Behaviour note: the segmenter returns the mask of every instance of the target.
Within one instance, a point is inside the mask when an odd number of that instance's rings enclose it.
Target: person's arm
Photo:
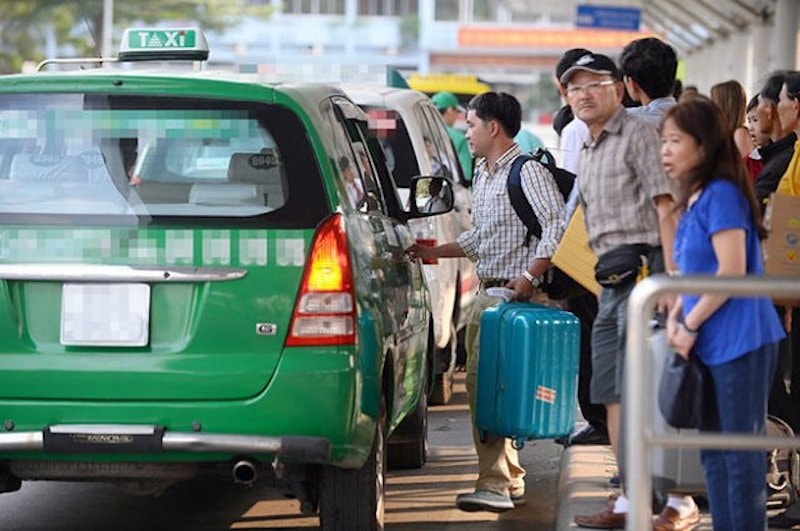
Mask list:
[[[675,209],[675,204],[671,195],[663,195],[654,198],[654,201],[658,215],[659,227],[659,235],[661,244],[665,270],[669,273],[677,272],[678,268],[674,260],[674,252],[673,254],[675,236],[678,222],[678,215]],[[659,300],[657,307],[657,311],[663,315],[669,312],[671,308],[679,298],[676,294],[664,294]]]
[[[458,258],[467,256],[461,246],[458,242],[451,242],[433,247],[415,244],[408,248],[406,251],[413,260],[419,258],[425,260],[439,258]]]
[[[660,244],[661,243],[665,268],[668,272],[677,270],[673,255],[673,248],[678,216],[672,194],[672,185],[661,163],[660,152],[661,141],[656,129],[653,125],[643,121],[636,121],[638,127],[632,140],[630,148],[630,158],[633,162],[637,178],[641,184],[643,192],[652,202],[657,214]],[[665,295],[660,298],[657,309],[659,313],[668,313],[675,300],[675,295]]]
[[[659,235],[663,251],[665,267],[669,271],[677,270],[673,257],[673,246],[677,224],[678,215],[675,210],[675,204],[672,194],[672,185],[661,163],[659,150],[661,143],[656,129],[645,122],[639,122],[640,126],[632,140],[631,146],[630,159],[633,163],[637,178],[641,185],[644,193],[652,202],[657,212],[659,228]]]
[[[745,276],[747,263],[745,238],[746,234],[744,229],[725,229],[711,235],[711,241],[718,263],[718,267],[715,276]],[[677,330],[671,339],[671,343],[678,353],[687,358],[695,343],[699,329],[730,297],[722,294],[704,294],[688,314],[684,316],[682,324],[677,326]]]
[[[673,305],[669,313],[666,324],[667,332],[667,338],[670,345],[674,343],[676,339],[675,339],[679,331],[680,327],[681,318],[683,310],[683,300],[681,297],[677,297],[676,301]]]
[[[553,256],[564,233],[563,221],[564,217],[565,203],[554,178],[546,168],[537,162],[531,161],[522,166],[520,177],[523,193],[541,227],[541,235],[534,251],[534,259],[544,258],[549,260]]]
[[[533,295],[535,289],[532,283],[523,275],[511,280],[505,287],[514,290],[516,294],[511,300],[518,301],[529,301]],[[542,280],[551,263],[550,258],[535,258],[527,270],[533,276]],[[537,287],[541,288],[541,284]]]
[[[555,179],[541,164],[534,162],[528,162],[522,168],[520,176],[523,192],[533,211],[542,229],[541,236],[534,251],[534,255],[528,271],[533,277],[542,278],[549,267],[553,256],[563,235],[564,229],[563,221],[565,206],[563,197],[558,189]],[[513,280],[509,286],[520,294],[520,298],[529,299],[533,291],[532,283],[522,276]]]
[[[654,198],[654,201],[658,215],[660,240],[662,247],[665,269],[669,272],[678,270],[674,260],[673,252],[675,235],[677,227],[677,213],[675,210],[675,204],[671,195],[662,195]]]

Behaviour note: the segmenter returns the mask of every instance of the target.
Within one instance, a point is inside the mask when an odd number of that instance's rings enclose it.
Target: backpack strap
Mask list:
[[[521,181],[521,172],[523,165],[534,158],[524,154],[518,156],[512,163],[507,179],[507,189],[510,201],[515,212],[518,217],[528,229],[524,242],[524,247],[529,247],[532,236],[533,235],[540,239],[542,230],[541,225],[523,191]]]
[[[553,154],[541,147],[531,156],[523,154],[518,156],[512,163],[507,182],[508,193],[512,205],[517,215],[528,229],[524,242],[525,247],[530,247],[531,236],[541,239],[542,227],[523,191],[521,181],[521,170],[526,162],[533,160],[543,165],[555,181],[559,192],[566,203],[574,185],[575,175],[557,166]]]
[[[533,159],[543,165],[550,173],[553,177],[556,183],[558,188],[566,203],[574,186],[575,178],[574,174],[564,169],[557,166],[554,156],[547,150],[540,146],[533,155]]]

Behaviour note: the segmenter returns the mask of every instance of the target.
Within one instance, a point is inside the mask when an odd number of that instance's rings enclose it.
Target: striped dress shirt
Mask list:
[[[542,227],[541,241],[532,235],[529,248],[523,244],[528,230],[513,209],[507,190],[507,179],[513,162],[521,153],[519,147],[515,144],[502,155],[492,167],[488,167],[485,159],[480,159],[475,169],[473,184],[473,205],[472,210],[473,228],[461,234],[457,241],[469,259],[476,263],[477,276],[481,279],[513,279],[529,268],[534,258],[550,258],[554,253],[563,234],[564,199],[558,190],[555,180],[539,162],[530,161],[523,165],[520,176],[523,191]]]

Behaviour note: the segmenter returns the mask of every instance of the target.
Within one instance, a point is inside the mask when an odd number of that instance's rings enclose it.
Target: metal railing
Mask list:
[[[800,436],[791,442],[784,437],[749,435],[716,434],[668,434],[654,435],[649,417],[655,392],[649,385],[650,379],[651,356],[641,354],[648,351],[649,323],[659,298],[666,294],[680,293],[693,294],[725,294],[733,296],[770,296],[785,299],[800,299],[800,279],[787,277],[703,277],[699,276],[671,277],[658,275],[644,280],[635,287],[628,300],[626,354],[624,383],[626,391],[624,403],[626,421],[625,434],[626,493],[630,504],[626,527],[628,531],[650,529],[652,525],[652,482],[649,465],[651,448],[655,446],[667,447],[745,449],[800,448]]]

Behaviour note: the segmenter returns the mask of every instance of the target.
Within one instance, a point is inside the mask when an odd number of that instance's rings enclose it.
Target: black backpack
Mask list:
[[[519,155],[513,162],[508,176],[507,185],[508,192],[511,203],[517,215],[528,229],[524,244],[527,248],[530,244],[531,236],[536,236],[537,239],[541,238],[541,225],[527,199],[524,194],[521,183],[521,170],[524,164],[531,160],[535,161],[543,165],[555,180],[558,189],[566,204],[575,182],[575,174],[557,166],[554,158],[550,152],[543,148],[539,148],[532,156],[525,154]]]
[[[521,171],[524,164],[531,160],[538,162],[543,165],[554,179],[558,189],[566,204],[575,181],[575,175],[567,170],[558,167],[552,154],[544,148],[538,148],[533,155],[519,155],[512,163],[507,180],[507,189],[510,201],[515,212],[528,230],[523,245],[529,248],[532,235],[540,240],[542,231],[541,225],[523,191],[521,181]],[[542,287],[551,299],[563,299],[572,297],[587,291],[582,286],[555,266],[551,266]]]

